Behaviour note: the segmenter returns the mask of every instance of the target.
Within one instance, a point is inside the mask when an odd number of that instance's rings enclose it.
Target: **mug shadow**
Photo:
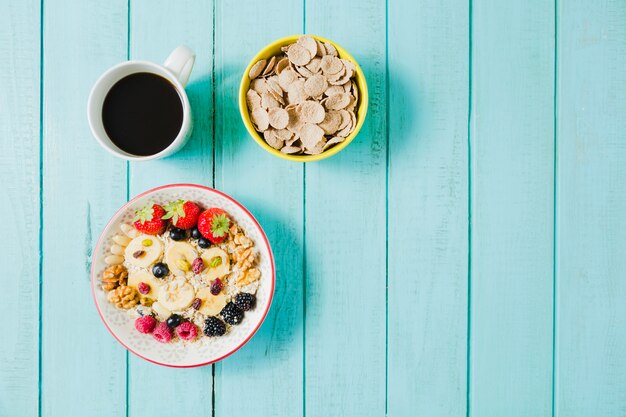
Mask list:
[[[227,64],[215,69],[215,74],[206,73],[190,81],[186,88],[192,112],[193,122],[193,132],[185,147],[173,157],[188,159],[207,158],[212,161],[214,146],[216,155],[226,148],[232,153],[237,152],[241,144],[241,140],[248,134],[241,120],[238,101],[239,85],[240,79],[245,67],[241,65]]]

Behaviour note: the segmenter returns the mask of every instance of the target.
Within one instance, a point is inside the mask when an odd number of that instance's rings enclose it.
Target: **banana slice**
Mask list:
[[[213,247],[201,253],[201,258],[203,259],[205,267],[203,273],[206,279],[210,280],[227,275],[230,271],[230,261],[226,252],[218,247]]]
[[[195,292],[193,286],[187,282],[184,278],[179,278],[161,286],[158,291],[158,302],[166,308],[173,311],[183,310],[190,306],[195,297]]]
[[[158,302],[154,302],[152,305],[152,310],[156,313],[158,318],[162,321],[164,321],[172,315],[171,311],[166,308],[161,304]]]
[[[208,316],[214,316],[218,315],[225,306],[227,302],[226,295],[223,291],[216,296],[211,294],[209,286],[198,290],[196,297],[203,301],[202,302],[199,311],[199,312]]]
[[[165,253],[165,261],[172,273],[177,276],[183,276],[190,270],[194,260],[197,258],[197,254],[194,248],[189,243],[183,242],[175,242],[169,246]]]
[[[153,236],[143,234],[138,236],[131,241],[126,248],[124,254],[125,259],[129,264],[133,266],[146,268],[157,261],[163,255],[163,245],[158,239]]]
[[[146,294],[141,294],[141,298],[142,297],[148,298],[152,300],[156,300],[159,287],[162,285],[162,282],[157,279],[150,273],[144,270],[140,270],[136,271],[129,271],[128,278],[128,286],[134,288],[138,290],[138,286],[140,282],[144,282],[146,284],[150,287],[150,291]]]

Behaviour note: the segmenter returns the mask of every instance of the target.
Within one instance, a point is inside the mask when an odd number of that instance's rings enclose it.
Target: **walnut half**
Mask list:
[[[137,291],[133,288],[125,285],[120,285],[120,286],[108,293],[108,301],[114,304],[117,308],[124,309],[128,309],[134,307],[138,303],[139,299],[139,295]]]
[[[110,291],[116,288],[121,285],[126,285],[128,273],[127,270],[124,266],[120,265],[111,265],[104,270],[101,281],[102,287],[104,291]]]

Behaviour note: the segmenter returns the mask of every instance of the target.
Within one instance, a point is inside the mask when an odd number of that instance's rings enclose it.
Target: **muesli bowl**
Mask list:
[[[137,196],[120,208],[104,228],[96,244],[92,257],[91,280],[95,305],[104,324],[118,342],[131,352],[146,360],[160,365],[183,368],[207,365],[225,358],[243,346],[260,327],[270,308],[275,284],[275,267],[270,244],[260,225],[248,210],[235,200],[223,193],[205,186],[190,184],[173,184],[152,189]],[[154,204],[161,205],[177,201],[191,201],[203,208],[219,208],[227,214],[229,231],[225,233],[223,243],[198,246],[201,240],[193,241],[193,232],[187,229],[184,239],[170,237],[174,220],[162,234],[144,235],[133,228],[137,211]],[[217,294],[224,303],[233,304],[241,277],[248,275],[239,272],[239,263],[228,247],[232,246],[233,251],[243,249],[239,244],[245,241],[254,257],[252,263],[246,264],[246,271],[255,270],[256,280],[244,288],[245,292],[254,293],[255,305],[240,315],[232,326],[219,312],[209,313],[212,320],[226,321],[226,332],[218,337],[208,337],[201,324],[207,316],[203,315],[204,302],[211,308],[214,279],[209,281],[204,274],[215,272],[211,268],[223,269],[228,264],[228,275],[221,276],[223,290]],[[178,327],[171,326],[170,319],[162,316],[162,308],[156,309],[157,301],[145,298],[136,290],[142,282],[130,289],[133,277],[143,273],[151,294],[158,294],[158,302],[167,302],[160,298],[164,292],[168,304],[180,299],[179,281],[190,280],[183,287],[193,287],[194,303],[181,312],[172,310],[183,323],[197,328],[197,337],[177,337]],[[185,267],[173,261],[165,277],[148,276],[156,264],[170,260],[182,253],[177,245],[187,245],[195,247],[198,259],[206,253],[215,253],[224,248],[225,262],[213,263],[207,258],[202,272],[189,268],[176,275],[174,270]],[[157,330],[141,333],[136,319],[145,319],[154,316],[154,322],[171,327],[172,339],[165,343],[156,337]],[[152,256],[156,246],[160,246],[160,256],[144,271],[134,265],[137,261],[133,242],[138,240],[143,244],[152,241],[142,257]],[[107,286],[110,273],[104,281],[104,272],[113,267],[125,269],[127,273],[115,286]],[[127,290],[136,298],[130,308],[115,298]],[[119,246],[117,242],[125,243],[121,256],[112,254],[113,248]],[[175,297],[171,299],[170,288],[176,288]],[[116,256],[125,259],[121,265]],[[194,304],[202,297],[202,304]],[[129,236],[124,236],[124,230],[128,230]],[[162,287],[156,288],[157,281]],[[242,281],[242,286],[249,281]],[[140,258],[148,262],[152,260]]]
[[[251,59],[241,79],[239,94],[239,106],[242,119],[249,133],[258,145],[271,154],[287,160],[298,162],[306,162],[322,160],[336,154],[347,147],[355,139],[363,124],[367,113],[368,103],[368,92],[364,73],[354,58],[343,48],[336,43],[322,37],[311,35],[292,35],[275,41],[265,47]],[[345,92],[353,95],[354,101],[350,102],[350,111],[352,118],[349,126],[342,130],[343,136],[327,130],[328,122],[326,118],[322,123],[310,122],[319,126],[326,124],[324,128],[324,140],[328,148],[324,147],[321,152],[295,152],[288,139],[284,137],[267,137],[268,130],[261,133],[258,121],[253,118],[251,100],[247,95],[256,79],[250,77],[262,60],[266,61],[269,71],[262,71],[259,78],[266,78],[276,75],[276,68],[272,71],[270,63],[273,57],[284,55],[288,57],[289,52],[286,47],[300,42],[303,37],[312,39],[319,45],[317,55],[311,52],[312,60],[323,59],[323,55],[333,55],[345,64],[346,69],[351,73],[352,91],[347,88]],[[330,111],[323,101],[329,97],[325,94],[321,94],[317,97],[307,97],[322,104],[327,114],[337,110],[345,113],[345,109],[339,106],[331,106]],[[301,66],[294,65],[290,60],[289,67],[297,72],[302,68],[305,72],[296,73],[302,81],[307,81],[311,73]],[[280,105],[286,108],[290,105],[289,98],[288,86],[283,83],[282,95],[286,101]],[[312,73],[317,76],[326,74],[316,66]],[[270,123],[269,131],[282,129],[275,129]],[[275,143],[287,139],[280,146]],[[274,95],[277,99],[282,100],[279,96]],[[286,132],[290,127],[281,130]],[[330,83],[334,80],[326,78]],[[333,89],[338,86],[330,85]],[[342,122],[342,129],[346,125]]]

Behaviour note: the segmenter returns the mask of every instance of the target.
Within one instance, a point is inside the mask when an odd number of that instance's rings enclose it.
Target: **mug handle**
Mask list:
[[[195,61],[195,54],[193,50],[185,45],[181,45],[174,49],[165,61],[163,65],[174,74],[181,84],[185,87],[187,83]]]

